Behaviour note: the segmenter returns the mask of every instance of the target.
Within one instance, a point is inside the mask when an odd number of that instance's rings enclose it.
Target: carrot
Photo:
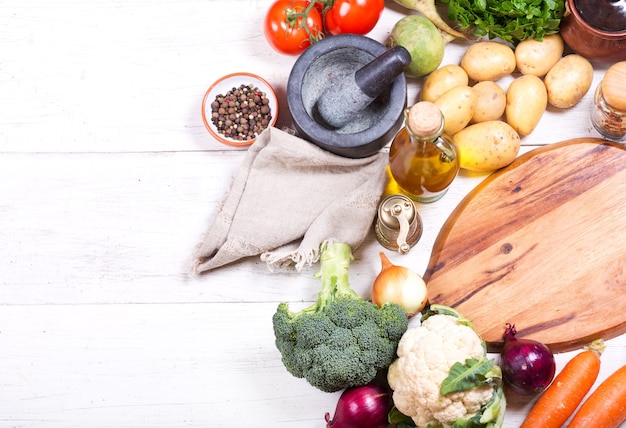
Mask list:
[[[617,428],[626,418],[626,364],[603,381],[581,406],[570,422],[569,428]]]
[[[573,357],[563,368],[533,406],[520,428],[560,428],[573,413],[591,388],[596,380],[600,370],[600,356],[604,348],[604,343],[601,339],[594,342],[583,351]]]

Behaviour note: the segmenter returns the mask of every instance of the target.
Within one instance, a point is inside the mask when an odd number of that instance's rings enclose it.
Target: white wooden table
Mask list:
[[[58,428],[63,427],[323,427],[325,411],[333,412],[339,393],[327,395],[286,373],[273,342],[271,319],[278,302],[314,301],[319,287],[311,269],[292,274],[272,273],[255,257],[196,278],[188,275],[188,260],[245,155],[245,149],[234,149],[213,141],[201,123],[200,106],[204,92],[217,77],[236,71],[254,71],[273,83],[281,100],[278,127],[291,127],[286,101],[286,81],[295,58],[276,54],[265,41],[260,23],[271,0],[107,0],[91,1],[3,0],[0,9],[0,427]],[[406,257],[387,252],[393,261],[423,273],[440,226],[463,196],[485,177],[463,173],[442,200],[419,208],[426,229],[421,240]],[[589,121],[591,91],[577,107],[567,111],[549,110],[533,134],[523,139],[524,150],[578,136],[597,136]],[[351,286],[366,298],[379,267],[378,252],[382,249],[372,235],[356,253],[351,269]],[[600,379],[626,362],[626,337],[609,340]],[[380,22],[369,36],[383,42],[396,21],[407,12],[389,1]],[[512,400],[507,411],[506,427],[518,427],[530,403]],[[444,63],[458,63],[464,44],[447,45]],[[414,103],[422,81],[411,80],[408,100]],[[606,68],[597,63],[594,88]],[[560,367],[572,354],[559,354],[557,358]]]

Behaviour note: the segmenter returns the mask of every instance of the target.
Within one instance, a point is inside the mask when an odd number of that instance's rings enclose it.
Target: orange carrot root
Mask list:
[[[560,428],[575,411],[595,382],[600,370],[600,356],[604,348],[602,339],[594,342],[584,351],[576,355],[568,362],[546,390],[539,398],[525,419],[520,428]]]
[[[622,422],[626,420],[626,364],[612,374],[597,387],[582,405],[569,424],[569,428],[617,428]]]

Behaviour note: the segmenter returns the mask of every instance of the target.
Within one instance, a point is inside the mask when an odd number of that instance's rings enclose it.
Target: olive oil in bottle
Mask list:
[[[446,192],[458,173],[459,169],[459,162],[455,148],[450,139],[443,131],[444,125],[444,119],[442,113],[434,103],[422,101],[405,110],[405,126],[397,133],[392,142],[389,155],[389,167],[392,176],[402,191],[414,201],[426,203],[433,202],[441,198]]]

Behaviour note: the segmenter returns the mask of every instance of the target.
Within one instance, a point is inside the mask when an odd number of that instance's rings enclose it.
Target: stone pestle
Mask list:
[[[317,109],[320,116],[327,124],[335,128],[340,128],[344,126],[374,101],[379,94],[393,82],[396,77],[402,73],[411,62],[411,55],[403,46],[396,46],[389,49],[366,65],[342,78],[325,90],[317,101]]]

